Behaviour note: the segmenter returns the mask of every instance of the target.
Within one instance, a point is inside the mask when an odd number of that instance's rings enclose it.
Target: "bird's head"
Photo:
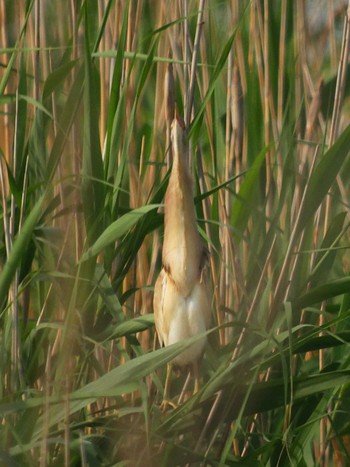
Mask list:
[[[176,158],[183,159],[187,159],[188,150],[188,146],[187,133],[185,123],[177,114],[172,122],[171,129],[171,136],[174,154]]]

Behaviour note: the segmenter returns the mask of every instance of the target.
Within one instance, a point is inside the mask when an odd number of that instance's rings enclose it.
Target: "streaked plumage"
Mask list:
[[[160,343],[166,346],[198,334],[209,328],[211,313],[211,303],[206,270],[207,258],[207,253],[197,230],[193,197],[192,179],[188,166],[188,148],[185,129],[176,118],[172,126],[173,164],[165,199],[164,216],[164,238],[162,254],[163,267],[155,284],[154,303],[154,310],[156,327]],[[206,341],[204,337],[178,356],[174,362],[181,367],[193,363],[196,373],[196,364],[202,353]]]

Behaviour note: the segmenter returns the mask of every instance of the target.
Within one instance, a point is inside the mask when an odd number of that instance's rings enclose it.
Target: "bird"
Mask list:
[[[202,241],[197,228],[193,190],[193,182],[189,167],[189,148],[186,128],[182,119],[176,114],[171,126],[171,138],[173,154],[173,162],[164,201],[164,235],[162,251],[162,268],[155,284],[153,305],[155,324],[159,341],[162,346],[167,346],[204,332],[209,328],[211,319],[211,304],[208,269],[208,251]],[[167,365],[167,374],[161,407],[165,410],[168,405],[176,407],[170,398],[170,384],[173,365],[181,367],[192,365],[194,377],[194,393],[198,392],[199,386],[199,373],[198,362],[202,355],[206,342],[205,335],[181,353]]]

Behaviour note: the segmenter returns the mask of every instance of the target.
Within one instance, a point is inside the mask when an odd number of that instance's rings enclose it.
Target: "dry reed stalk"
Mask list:
[[[135,23],[134,25],[132,20],[134,16],[133,13],[133,8],[135,4],[134,2],[129,2],[128,19],[127,24],[126,50],[126,51],[130,52],[132,51],[132,47],[134,32],[137,29],[134,29]],[[125,63],[125,76],[129,76],[128,75],[130,64],[128,60],[127,60],[123,63]],[[123,10],[127,7],[128,3],[127,1],[125,1]],[[130,85],[132,81],[130,79]],[[143,4],[142,0],[141,1]]]
[[[214,146],[212,125],[213,119],[212,110],[211,106],[207,106],[205,113],[205,124],[209,142],[210,149],[210,153],[212,157],[212,164],[213,170],[215,174],[217,169],[215,159],[215,150]],[[200,97],[202,100],[204,96],[208,89],[210,79],[209,72],[207,67],[201,67],[201,86],[199,83],[198,88]],[[205,36],[201,42],[201,55],[203,64],[208,62],[207,53],[205,43]],[[206,169],[203,173],[208,173]],[[205,161],[203,161],[203,162],[205,166]]]
[[[64,463],[65,467],[69,467],[71,465],[70,458],[71,460],[70,445],[70,408],[69,410],[70,405],[69,396],[71,388],[71,384],[69,374],[68,376],[68,372],[65,379],[64,402],[64,409],[65,413],[64,420]]]
[[[183,96],[184,102],[184,118],[186,126],[188,127],[188,122],[186,118],[188,105],[188,97],[189,81],[190,69],[189,71],[190,63],[190,52],[189,48],[191,40],[189,32],[188,18],[189,14],[188,4],[188,0],[179,0],[178,3],[180,14],[184,17],[183,26],[183,31],[181,36],[182,40],[183,57],[182,57],[185,63],[183,67],[184,85],[184,92]]]
[[[286,32],[287,10],[287,0],[282,0],[281,9],[281,24],[280,28],[279,51],[278,73],[277,94],[277,114],[273,120],[275,122],[274,129],[275,127],[274,134],[275,141],[279,141],[282,130],[283,123],[284,94],[284,81],[285,77],[284,73],[285,67],[285,44]],[[281,153],[280,145],[279,143],[277,150],[277,159],[278,163],[277,168],[277,181],[278,193],[280,194],[282,189],[283,169],[283,157]],[[286,216],[287,207],[285,204],[281,218],[281,226],[284,227],[284,223]],[[271,97],[272,99],[272,92]]]
[[[213,248],[212,235],[209,224],[207,221],[205,224],[206,233],[209,241],[208,243],[209,255],[210,267],[214,290],[214,302],[216,311],[216,315],[218,326],[221,326],[223,322],[222,322],[220,310],[220,302],[219,283],[217,274],[216,270],[215,257],[215,253]],[[203,194],[207,191],[207,186],[204,175],[203,164],[203,159],[201,153],[200,147],[197,147],[197,166],[200,189]],[[205,198],[202,203],[204,216],[205,219],[209,219],[211,210],[210,200],[207,198]],[[219,331],[220,343],[222,343],[224,336],[220,327]]]
[[[130,62],[124,59],[125,76],[129,76],[128,85],[128,90],[126,96],[125,114],[127,122],[131,117],[131,110],[133,105],[135,93],[135,74],[133,69],[129,74]],[[135,162],[134,153],[135,145],[133,140],[132,140],[129,148],[128,167],[130,193],[129,200],[131,207],[133,202],[136,206],[135,194],[139,191],[137,186],[135,187],[137,180],[135,177]],[[134,31],[136,31],[135,15],[134,13],[136,4],[133,2],[124,2],[124,8],[128,7],[127,33],[126,36],[126,50],[130,53],[132,50],[132,45],[134,42]],[[131,289],[136,287],[136,267],[130,267],[122,283],[122,293],[124,293]],[[134,309],[135,296],[131,296],[125,301],[122,308],[125,318],[129,319],[131,315],[130,311]],[[127,349],[128,344],[126,339],[122,337],[121,344],[124,349]],[[121,358],[121,363],[125,362],[124,357]]]
[[[300,8],[299,2],[293,2],[293,30],[295,31],[294,38],[294,46],[295,52],[294,56],[298,58],[295,62],[295,96],[294,109],[295,115],[298,115],[300,111],[302,100],[301,74],[301,63],[299,58],[300,54],[300,37],[299,30],[303,27],[300,20],[299,10]],[[301,140],[301,124],[298,118],[296,122],[296,136],[297,140]]]
[[[307,89],[308,91],[307,75],[306,71],[308,70],[307,53],[307,42],[308,38],[307,31],[307,22],[305,16],[305,9],[306,7],[305,0],[297,0],[298,16],[298,29],[297,34],[299,42],[299,54],[298,58],[300,62],[301,81],[302,89],[302,96],[307,96],[308,94]]]
[[[263,28],[261,24],[262,20],[261,8],[259,5],[259,1],[255,0],[252,5],[251,12],[251,36],[254,48],[256,65],[258,76],[260,92],[261,97],[263,100],[264,92],[264,84],[263,63],[263,59],[261,46],[262,42],[260,38],[262,38],[263,34],[262,32]],[[252,61],[251,66],[253,69],[253,57],[251,59]],[[264,104],[262,99],[262,105]],[[260,13],[258,12],[260,8]]]
[[[164,77],[165,73],[164,66],[157,66],[156,78],[154,118],[153,125],[153,134],[152,147],[150,157],[149,182],[149,186],[154,186],[158,176],[158,155],[163,152],[159,143],[159,136],[162,132],[164,127],[164,119],[160,118],[163,114],[164,94],[162,91],[164,90]],[[155,9],[158,14],[156,21],[156,26],[160,26],[163,22],[167,20],[164,9],[162,6],[162,1],[155,5]],[[161,41],[158,47],[159,55],[166,56],[166,47],[165,42]],[[172,36],[169,30],[167,36],[170,41]]]
[[[285,66],[285,52],[286,54],[285,45],[286,31],[287,9],[287,0],[282,0],[281,7],[281,23],[280,32],[279,49],[278,86],[277,109],[277,120],[278,130],[281,134],[282,128],[283,115],[284,101],[284,84],[285,76],[284,72]]]
[[[231,85],[232,89],[232,110],[231,114],[232,130],[232,138],[233,154],[235,165],[234,164],[236,176],[243,171],[242,164],[243,141],[244,133],[244,109],[243,92],[240,71],[236,62],[233,67],[233,73]],[[240,178],[237,178],[236,183],[236,191],[238,192],[240,185]],[[232,167],[230,177],[233,172]]]
[[[101,143],[104,139],[104,135],[106,134],[106,125],[107,115],[109,88],[108,82],[109,74],[107,67],[110,62],[109,60],[99,60],[98,64],[100,76],[100,104],[101,108],[100,113],[99,131]],[[105,34],[101,37],[100,47],[102,50],[106,50],[113,49],[113,45],[108,43],[108,36],[105,31]],[[102,25],[102,20],[105,9],[105,5],[99,1],[98,6],[98,23]]]
[[[225,178],[227,181],[230,177],[232,172],[232,162],[234,159],[234,153],[233,144],[231,144],[231,139],[234,139],[233,135],[233,131],[231,128],[231,116],[232,100],[231,93],[232,71],[232,50],[231,50],[228,57],[227,82],[226,114],[226,123],[225,140],[226,144],[225,161]],[[229,284],[229,269],[228,271],[229,263],[229,241],[228,237],[230,233],[225,223],[222,231],[223,241],[221,242],[222,248],[222,255],[223,259],[221,267],[221,277],[225,277],[224,281],[221,281],[220,293],[221,297],[221,302],[226,310],[231,308],[231,293],[232,289],[228,287],[223,287],[224,284]],[[226,189],[224,195],[224,204],[222,208],[224,214],[230,213],[230,195],[229,190]],[[225,342],[227,342],[227,334],[225,337]]]
[[[335,26],[335,9],[334,0],[328,0],[328,22],[329,36],[330,50],[331,62],[332,70],[336,71],[337,65],[337,49],[336,45]]]
[[[39,94],[40,78],[41,74],[40,67],[40,49],[41,43],[40,39],[41,17],[40,0],[37,0],[35,3],[34,29],[34,44],[33,44],[36,49],[34,52],[34,96],[36,100],[40,100]]]
[[[152,298],[150,292],[146,291],[143,286],[147,283],[148,272],[150,268],[147,257],[147,252],[149,248],[147,239],[146,238],[138,251],[134,265],[133,277],[135,278],[135,287],[140,288],[140,290],[134,294],[132,301],[133,310],[133,314],[135,317],[149,312],[152,308]],[[129,176],[130,198],[130,207],[136,208],[145,204],[146,202],[142,194],[142,181],[139,172],[136,167],[136,161],[133,163],[129,164]],[[150,347],[150,337],[149,332],[141,332],[138,336],[140,342],[143,348],[147,351]]]
[[[172,63],[169,63],[166,69],[165,75],[164,92],[165,115],[166,129],[166,140],[167,162],[167,169],[169,170],[172,164],[173,157],[172,155],[171,132],[171,126],[173,119],[175,116],[175,83],[174,78],[173,67]]]
[[[290,285],[286,286],[288,280],[289,270],[292,258],[298,239],[298,232],[300,228],[300,216],[306,202],[306,194],[311,175],[314,169],[318,152],[318,148],[317,146],[309,172],[309,176],[304,188],[304,189],[297,216],[294,223],[283,262],[275,288],[271,309],[268,320],[268,327],[272,324],[278,308],[282,302],[287,300]]]
[[[5,180],[4,169],[4,163],[1,157],[0,162],[0,181],[3,210],[4,233],[5,239],[6,257],[9,257],[12,245],[12,242],[10,230],[10,215],[8,211],[7,204],[7,197]],[[10,374],[4,373],[4,379],[5,383],[4,385],[5,389],[15,390],[13,381]],[[11,360],[11,367],[15,366],[13,351],[10,352],[12,353]],[[13,297],[9,296],[9,302],[11,303]]]
[[[171,123],[175,116],[175,82],[174,77],[173,66],[170,61],[167,66],[165,74],[164,95],[165,112],[165,116],[167,123]]]
[[[270,77],[269,54],[269,4],[268,0],[264,0],[264,11],[263,18],[259,22],[263,23],[262,43],[263,71],[263,83],[262,96],[263,108],[264,130],[264,140],[265,146],[269,146],[270,142],[270,110],[269,106],[270,88]],[[269,220],[272,216],[273,203],[271,190],[272,188],[273,177],[272,168],[272,150],[269,149],[266,154],[266,187],[265,191],[266,201],[266,210],[267,230],[270,226]],[[258,19],[262,16],[261,8],[259,2],[257,2]]]
[[[196,31],[195,36],[193,50],[191,65],[190,78],[188,91],[186,90],[187,94],[185,116],[185,121],[186,127],[189,127],[193,107],[194,99],[194,89],[196,78],[196,73],[197,65],[199,57],[199,52],[201,37],[203,26],[204,8],[205,4],[205,0],[199,0],[199,4],[198,11]]]
[[[300,152],[297,176],[297,182],[293,198],[291,212],[292,219],[296,219],[297,213],[300,205],[302,194],[302,183],[307,177],[307,173],[312,160],[312,154],[313,148],[310,143],[312,142],[316,129],[322,102],[321,100],[322,96],[323,83],[323,79],[320,79],[308,109],[306,119],[306,125],[304,137],[305,142],[301,148]]]
[[[10,105],[6,103],[4,106],[4,115],[0,119],[0,136],[3,143],[5,159],[9,164],[10,160],[10,145],[11,137],[9,121]],[[0,16],[1,20],[0,35],[1,43],[5,47],[7,47],[6,28],[6,3],[1,1],[0,8]],[[9,88],[8,83],[6,87],[3,91],[9,92]],[[3,74],[1,71],[0,74],[1,78],[3,78]],[[1,120],[4,122],[1,125]]]
[[[246,75],[245,72],[245,60],[246,60],[244,48],[241,31],[239,27],[239,21],[241,17],[241,10],[242,2],[239,0],[231,0],[232,20],[232,31],[234,28],[238,28],[236,34],[234,45],[236,63],[238,67],[241,83],[243,94],[245,94],[247,89]]]
[[[68,159],[68,165],[70,173],[74,175],[77,181],[79,180],[81,169],[81,148],[79,144],[80,137],[78,125],[73,121],[70,138],[70,142],[71,152],[73,156]],[[76,263],[79,262],[83,249],[84,237],[83,215],[76,209],[73,214],[74,220],[74,231],[73,229],[74,240],[72,248]],[[78,58],[79,39],[77,2],[73,0],[70,1],[69,9],[72,43],[72,59],[74,60]],[[75,68],[73,68],[70,81],[68,79],[67,87],[72,85],[76,78],[77,73]],[[73,195],[76,206],[80,204],[81,199],[78,190],[76,190]],[[63,162],[60,161],[59,168]]]

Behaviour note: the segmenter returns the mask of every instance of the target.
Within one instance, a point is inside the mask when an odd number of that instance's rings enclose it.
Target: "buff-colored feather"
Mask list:
[[[197,229],[193,196],[192,178],[188,166],[188,148],[185,129],[176,118],[172,125],[173,165],[165,198],[164,215],[164,238],[162,254],[163,267],[155,284],[154,303],[154,310],[156,327],[160,343],[166,346],[194,336],[205,331],[209,327],[211,314],[211,302],[206,271],[206,250],[202,242]],[[204,337],[174,359],[175,363],[181,366],[189,364],[196,365],[203,351],[206,340]]]

